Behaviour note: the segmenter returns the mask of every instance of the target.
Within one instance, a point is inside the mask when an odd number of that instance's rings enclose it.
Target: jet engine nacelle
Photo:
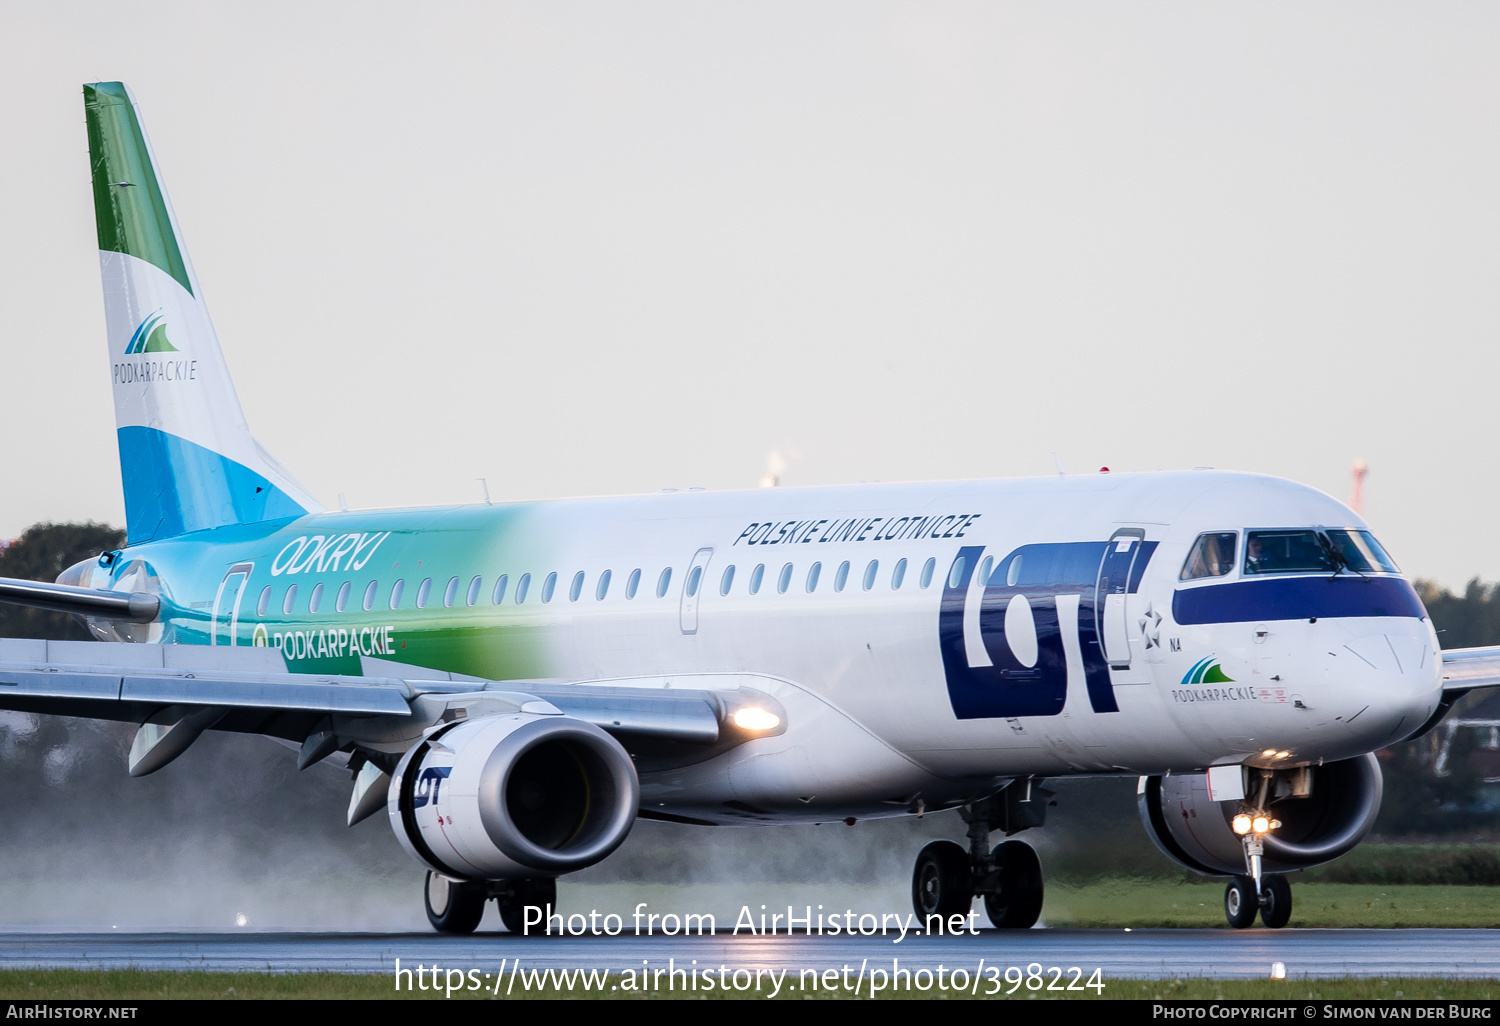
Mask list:
[[[460,879],[498,879],[554,876],[593,865],[613,852],[630,832],[639,806],[639,783],[633,763],[619,742],[593,724],[567,716],[515,713],[468,720],[435,730],[405,754],[392,776],[386,807],[397,838],[410,854],[439,874]]]
[[[1382,774],[1375,755],[1368,755],[1312,768],[1310,793],[1305,797],[1282,797],[1270,803],[1269,814],[1282,824],[1264,837],[1263,870],[1274,874],[1304,869],[1334,860],[1356,846],[1374,826],[1382,795]],[[1138,810],[1147,833],[1162,853],[1190,870],[1208,875],[1234,875],[1247,873],[1242,839],[1232,830],[1231,821],[1242,805],[1237,801],[1211,801],[1205,774],[1142,777],[1138,795]]]

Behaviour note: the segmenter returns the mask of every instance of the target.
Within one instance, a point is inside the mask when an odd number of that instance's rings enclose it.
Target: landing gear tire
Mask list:
[[[1262,900],[1259,910],[1261,919],[1265,927],[1276,929],[1286,926],[1289,921],[1293,906],[1291,888],[1285,877],[1277,874],[1270,874],[1262,877]]]
[[[995,891],[984,895],[984,907],[991,922],[997,929],[1028,929],[1035,925],[1041,914],[1044,890],[1042,867],[1034,849],[1024,842],[1012,840],[1002,843],[994,851],[998,872],[998,885]]]
[[[459,934],[473,933],[482,919],[487,896],[484,883],[454,882],[428,870],[424,891],[426,914],[432,926],[440,932]]]
[[[1253,879],[1247,876],[1234,876],[1229,881],[1226,887],[1224,902],[1226,918],[1230,926],[1236,929],[1243,929],[1252,925],[1259,909],[1259,904]]]
[[[963,847],[953,841],[942,840],[929,843],[922,849],[917,858],[913,875],[912,896],[914,910],[920,922],[925,926],[928,915],[939,915],[945,920],[954,915],[967,915],[971,909],[974,887],[969,856]]]
[[[529,878],[513,881],[510,893],[500,896],[497,900],[502,921],[508,931],[520,935],[525,929],[525,907],[536,906],[542,909],[543,918],[556,904],[556,878]],[[546,934],[546,923],[544,918],[540,924],[533,922],[532,934]]]

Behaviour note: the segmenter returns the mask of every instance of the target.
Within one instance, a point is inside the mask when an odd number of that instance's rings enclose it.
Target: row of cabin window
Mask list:
[[[483,576],[473,576],[463,597],[468,606],[478,605],[483,589]],[[441,599],[444,608],[456,605],[462,580],[456,576],[449,579]],[[364,589],[360,605],[365,612],[375,608],[380,582],[371,579]],[[492,605],[500,605],[506,599],[509,582],[508,574],[499,576],[490,593]],[[528,572],[519,578],[511,595],[515,604],[526,602],[532,579]],[[432,578],[426,578],[416,587],[415,608],[427,608],[431,597]],[[895,563],[889,580],[892,591],[903,587],[908,562],[904,557]],[[879,560],[870,560],[862,576],[862,590],[873,590],[879,573]],[[353,583],[346,581],[339,588],[333,604],[336,612],[347,611]],[[308,613],[317,614],[322,606],[326,585],[314,584],[308,599]],[[603,600],[611,589],[612,570],[601,571],[594,591],[596,600]],[[834,591],[841,592],[846,588],[852,564],[844,560],[834,574]],[[822,570],[821,561],[810,566],[803,585],[809,594],[817,590]],[[778,594],[787,592],[791,584],[795,565],[788,563],[782,567],[776,582]],[[406,588],[403,578],[392,585],[387,604],[392,611],[399,608]],[[637,597],[643,571],[635,568],[627,578],[625,593],[627,600]],[[750,573],[749,594],[757,594],[762,587],[766,566],[759,563]],[[654,588],[658,599],[667,595],[673,571],[670,567],[661,571]],[[573,576],[568,593],[570,602],[581,598],[586,574],[580,570]],[[300,586],[291,583],[283,596],[282,614],[292,614]],[[541,590],[541,602],[551,602],[559,575],[554,571],[545,578]],[[704,567],[693,567],[687,583],[687,596],[697,596]],[[729,595],[737,570],[732,564],[721,573],[720,595]],[[920,574],[920,588],[929,588],[935,568],[935,558],[927,559]],[[257,616],[264,617],[270,605],[272,586],[263,587],[257,603]]]

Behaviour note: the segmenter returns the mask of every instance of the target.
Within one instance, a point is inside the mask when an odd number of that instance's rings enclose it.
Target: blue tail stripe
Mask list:
[[[238,463],[183,438],[152,428],[134,426],[119,428],[118,435],[129,544],[177,536],[189,532],[231,525],[285,519],[303,515],[306,510],[260,475]]]

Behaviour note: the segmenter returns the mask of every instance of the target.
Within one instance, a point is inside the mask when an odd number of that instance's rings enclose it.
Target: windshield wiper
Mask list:
[[[1347,571],[1367,580],[1369,579],[1365,574],[1352,566],[1325,531],[1319,530],[1315,532],[1325,555],[1335,569],[1329,580],[1331,581],[1337,578],[1340,573]]]

